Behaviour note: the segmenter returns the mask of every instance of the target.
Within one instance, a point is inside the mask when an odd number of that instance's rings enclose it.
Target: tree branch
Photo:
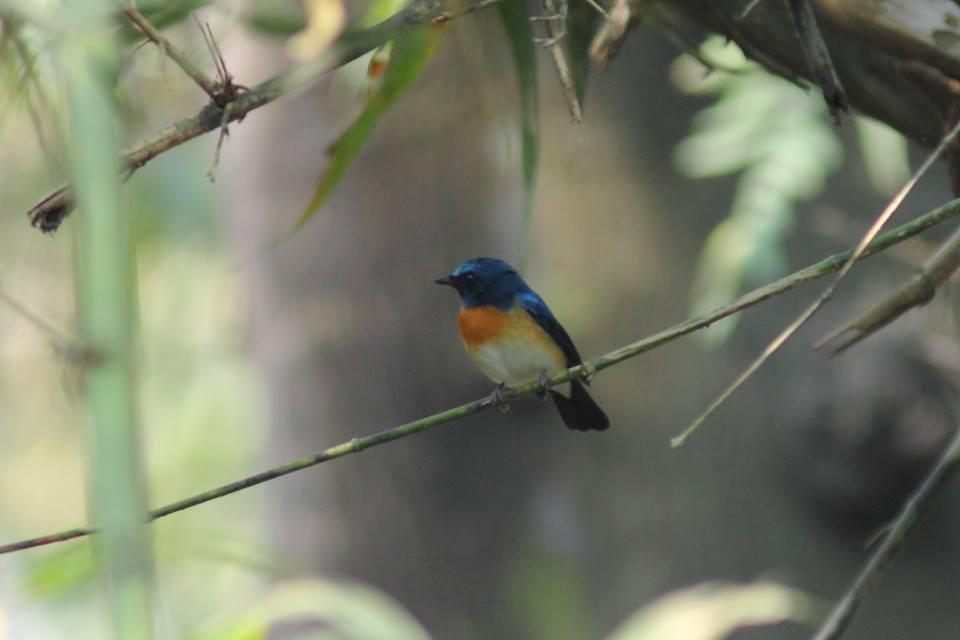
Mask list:
[[[472,0],[464,5],[451,0],[416,0],[390,18],[368,29],[347,31],[342,34],[326,53],[315,59],[301,64],[235,96],[221,105],[215,102],[207,105],[195,115],[184,119],[157,133],[148,141],[126,154],[123,159],[128,175],[157,156],[210,131],[217,130],[232,122],[241,121],[250,112],[292,92],[307,86],[322,75],[347,63],[390,40],[401,30],[414,25],[442,23],[495,4],[498,0]],[[27,212],[32,225],[45,233],[54,233],[74,206],[72,188],[69,184],[60,187],[43,198]]]
[[[960,229],[957,229],[924,264],[922,271],[905,283],[896,291],[877,304],[823,338],[815,344],[815,348],[820,348],[845,334],[851,334],[832,349],[832,354],[836,356],[895,320],[912,308],[925,305],[934,298],[937,291],[960,267]]]
[[[859,241],[847,262],[840,268],[836,277],[810,305],[772,340],[767,346],[707,408],[696,417],[692,423],[671,441],[673,447],[678,447],[704,423],[709,416],[738,390],[790,339],[831,299],[842,282],[863,253],[901,205],[907,196],[940,156],[949,148],[960,133],[960,120],[943,137],[937,147],[929,155],[883,209]]]
[[[733,302],[710,312],[682,322],[653,335],[622,347],[550,378],[549,385],[554,386],[576,377],[585,377],[701,329],[742,310],[838,270],[849,260],[853,252],[847,251],[826,258],[812,265],[744,295]],[[490,398],[483,398],[373,435],[356,438],[318,453],[150,511],[147,518],[151,521],[231,494],[285,475],[442,425],[489,408],[491,404]],[[880,236],[860,255],[861,259],[873,255],[935,226],[960,215],[960,199],[956,199],[937,209]],[[96,532],[91,526],[64,531],[0,546],[0,555],[88,536]],[[534,382],[506,392],[505,399],[510,400],[533,394],[540,390],[538,383]]]
[[[871,594],[885,571],[902,552],[921,517],[926,513],[934,498],[944,487],[960,466],[960,430],[959,428],[938,462],[907,501],[877,549],[870,557],[843,596],[836,604],[827,618],[815,634],[812,640],[835,640],[843,634],[860,604]]]

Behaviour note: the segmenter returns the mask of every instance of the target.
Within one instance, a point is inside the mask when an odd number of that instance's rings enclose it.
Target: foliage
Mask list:
[[[380,119],[389,109],[412,85],[433,53],[442,32],[441,27],[413,27],[396,38],[392,47],[390,60],[380,85],[356,119],[332,145],[329,163],[320,180],[313,196],[298,220],[296,227],[301,227],[317,213],[342,179],[350,165],[359,153]]]
[[[521,112],[522,148],[522,172],[525,191],[525,201],[523,209],[524,225],[528,228],[532,210],[537,166],[539,157],[539,105],[536,56],[529,1],[524,0],[505,0],[498,5],[498,11],[513,54],[519,82],[522,107]]]
[[[788,621],[812,623],[815,619],[813,606],[808,596],[793,589],[771,582],[759,582],[747,585],[706,583],[664,595],[635,614],[610,636],[607,640],[658,640],[666,638],[682,638],[686,640],[720,640],[745,627],[764,626]]]
[[[803,92],[797,87],[748,63],[735,44],[723,44],[716,37],[703,44],[701,56],[722,68],[697,81],[695,77],[708,71],[692,56],[683,56],[676,65],[675,76],[684,90],[697,95],[715,96],[715,101],[694,118],[690,135],[677,145],[675,162],[683,173],[694,178],[710,178],[732,174],[737,176],[736,190],[727,218],[715,227],[706,240],[696,270],[696,276],[691,296],[692,313],[702,313],[736,296],[744,286],[782,274],[786,270],[785,239],[793,224],[797,203],[820,194],[829,175],[839,167],[843,156],[840,142],[827,121],[825,105],[819,96]],[[735,324],[731,318],[704,335],[715,344],[724,339]]]
[[[309,637],[318,640],[328,639],[373,640],[429,640],[429,636],[413,617],[388,596],[370,587],[315,578],[314,579],[279,583],[255,603],[233,618],[213,623],[196,635],[196,640],[252,640],[283,635],[282,629],[298,629],[307,633],[296,637]]]

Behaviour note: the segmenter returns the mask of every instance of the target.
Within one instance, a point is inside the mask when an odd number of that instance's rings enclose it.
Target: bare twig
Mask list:
[[[672,446],[678,447],[726,400],[731,396],[786,342],[825,304],[829,301],[852,267],[921,178],[951,143],[960,131],[960,121],[941,140],[937,147],[924,161],[903,187],[898,191],[863,236],[848,260],[839,271],[835,279],[807,309],[770,342],[760,355],[682,432],[671,440]]]
[[[548,382],[552,387],[576,377],[591,376],[595,373],[706,327],[739,311],[838,270],[852,257],[852,252],[845,252],[824,259],[817,263],[749,293],[727,305],[705,314],[682,322],[653,335],[620,348],[550,378]],[[356,438],[321,452],[151,511],[147,516],[150,521],[202,504],[291,473],[448,423],[492,406],[490,398],[485,398],[369,436]],[[911,222],[880,236],[860,254],[861,258],[880,252],[923,231],[960,215],[960,198]],[[0,555],[86,536],[96,532],[93,527],[83,527],[0,546]],[[542,391],[538,381],[506,392],[505,399],[511,400]]]
[[[224,106],[221,88],[189,59],[185,53],[176,47],[144,17],[136,9],[128,8],[123,11],[123,15],[148,39],[153,42],[172,60],[216,103],[220,106]]]
[[[193,14],[194,19],[197,23],[210,55],[214,62],[219,80],[221,84],[229,84],[232,78],[227,69],[225,61],[208,21],[201,23],[195,14]]]
[[[925,305],[935,296],[936,292],[960,267],[960,229],[957,229],[938,249],[928,260],[921,271],[884,300],[826,336],[816,343],[815,347],[819,349],[839,337],[852,332],[848,338],[837,345],[831,352],[835,355],[841,353],[893,321],[912,308]]]
[[[959,428],[937,463],[907,501],[878,546],[842,597],[836,604],[814,636],[812,640],[835,640],[843,634],[857,609],[873,591],[884,572],[893,563],[903,550],[917,524],[960,465],[960,430]]]
[[[533,19],[544,23],[547,38],[538,42],[549,49],[557,72],[563,94],[571,116],[574,121],[578,123],[582,122],[582,110],[575,86],[572,74],[562,42],[566,35],[566,27],[568,11],[568,0],[542,0],[544,15]]]

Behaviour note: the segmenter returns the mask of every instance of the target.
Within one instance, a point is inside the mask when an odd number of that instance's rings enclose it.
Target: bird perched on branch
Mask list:
[[[509,264],[501,260],[489,258],[476,258],[462,263],[450,275],[436,280],[437,284],[452,286],[459,293],[462,303],[458,321],[460,335],[470,357],[483,372],[498,385],[492,396],[495,404],[502,403],[502,392],[505,387],[515,387],[538,380],[545,398],[548,376],[583,363],[569,336],[537,293],[533,291]],[[582,431],[608,429],[609,419],[591,397],[580,380],[575,379],[548,390],[562,418],[570,429]]]

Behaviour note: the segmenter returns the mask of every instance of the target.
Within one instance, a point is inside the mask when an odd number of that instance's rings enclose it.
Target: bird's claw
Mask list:
[[[594,376],[597,374],[597,370],[595,366],[589,362],[583,362],[580,369],[579,376],[585,384],[589,384]]]
[[[542,401],[546,401],[548,396],[548,392],[550,388],[549,383],[549,379],[545,371],[541,371],[537,380],[537,389],[535,392],[536,396]]]
[[[506,413],[510,411],[510,406],[506,399],[505,395],[506,389],[505,385],[501,382],[493,391],[490,396],[491,405],[501,413]]]

